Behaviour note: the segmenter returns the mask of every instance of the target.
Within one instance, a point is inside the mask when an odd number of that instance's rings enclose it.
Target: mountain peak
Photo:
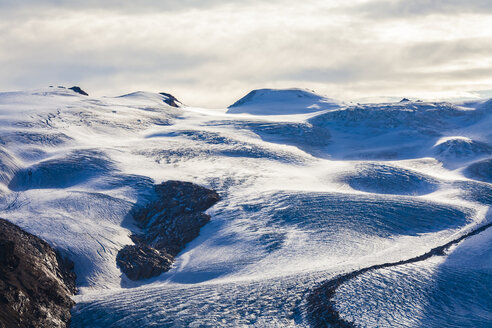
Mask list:
[[[275,115],[298,114],[309,113],[327,109],[332,109],[340,107],[340,103],[332,99],[326,98],[315,93],[309,90],[293,88],[294,89],[257,89],[250,92],[229,107],[228,113],[247,113],[257,115]]]
[[[118,98],[134,99],[140,101],[150,100],[155,101],[161,101],[172,107],[182,107],[183,105],[177,98],[172,95],[168,93],[163,92],[159,93],[146,92],[142,91],[138,91],[120,96]]]

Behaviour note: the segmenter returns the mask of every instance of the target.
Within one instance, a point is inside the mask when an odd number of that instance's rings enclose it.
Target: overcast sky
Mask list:
[[[423,99],[440,99],[483,96],[492,96],[487,90],[492,90],[492,1],[488,0],[312,0],[229,1],[221,0],[165,0],[119,1],[74,0],[70,1],[0,0],[0,91],[7,91],[43,87],[50,85],[79,85],[91,94],[112,96],[139,90],[171,93],[187,104],[206,107],[226,107],[254,88],[281,88],[298,87],[312,89],[321,94],[342,100],[369,101],[394,97],[415,97]]]

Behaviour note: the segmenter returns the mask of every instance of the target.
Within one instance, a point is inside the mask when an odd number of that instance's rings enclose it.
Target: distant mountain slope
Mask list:
[[[259,89],[252,91],[229,107],[227,113],[245,113],[257,115],[280,115],[299,114],[315,112],[322,110],[338,108],[341,106],[341,102],[320,96],[311,91],[300,89]]]
[[[145,101],[154,100],[158,102],[162,101],[163,102],[172,107],[182,107],[183,105],[179,100],[172,95],[168,93],[160,92],[162,93],[154,93],[139,91],[134,92],[117,97],[120,98],[133,99],[139,101]]]

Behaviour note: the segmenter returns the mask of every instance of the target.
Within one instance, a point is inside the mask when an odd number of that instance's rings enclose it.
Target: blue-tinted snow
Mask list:
[[[446,103],[416,102],[353,105],[328,99],[304,90],[256,90],[225,111],[166,105],[161,94],[138,92],[115,98],[82,96],[66,89],[48,88],[31,91],[0,94],[0,215],[48,241],[74,259],[80,289],[72,327],[197,326],[248,326],[269,327],[305,326],[303,302],[310,289],[337,274],[380,263],[411,258],[444,243],[490,219],[492,187],[490,182],[491,102]],[[461,243],[448,257],[369,273],[339,288],[337,299],[342,315],[362,325],[443,327],[447,316],[464,326],[480,326],[489,321],[490,290],[490,241],[469,241]],[[209,211],[213,219],[177,258],[173,268],[159,277],[138,283],[129,282],[117,268],[115,258],[119,249],[132,242],[128,235],[136,229],[129,216],[134,206],[150,195],[153,184],[169,179],[189,181],[216,189],[223,199]]]

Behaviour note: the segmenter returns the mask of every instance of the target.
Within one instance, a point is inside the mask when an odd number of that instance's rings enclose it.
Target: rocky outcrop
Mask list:
[[[75,293],[75,275],[73,271],[73,262],[64,258],[45,242],[37,237],[22,230],[15,225],[3,219],[0,219],[0,327],[4,328],[11,327],[68,327],[71,317],[70,310],[74,303],[70,296]]]
[[[119,251],[117,260],[120,267],[131,280],[136,280],[153,277],[169,270],[173,262],[173,256],[172,256],[164,251],[160,251],[152,247],[147,246],[144,244],[140,243],[137,245],[128,245]]]
[[[133,213],[133,217],[138,226],[142,229],[143,233],[130,236],[136,245],[127,245],[117,254],[117,263],[122,271],[132,280],[151,278],[169,270],[174,258],[185,246],[189,242],[199,236],[200,228],[210,221],[210,216],[203,212],[215,204],[219,199],[219,195],[214,191],[188,182],[174,181],[168,181],[154,187],[155,197],[146,204],[137,208]]]
[[[170,106],[175,107],[177,108],[182,106],[182,103],[176,98],[172,95],[168,93],[161,92],[160,95],[164,96],[162,101]]]
[[[68,88],[68,89],[85,96],[88,96],[88,93],[87,93],[79,87],[78,86],[74,86],[70,88]]]

